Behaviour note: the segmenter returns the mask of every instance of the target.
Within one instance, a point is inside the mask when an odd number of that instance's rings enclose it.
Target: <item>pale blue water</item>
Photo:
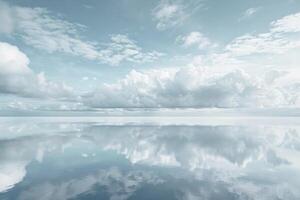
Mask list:
[[[0,200],[27,200],[106,199],[116,200],[129,199],[167,199],[190,200],[194,199],[213,200],[252,200],[300,200],[300,129],[299,118],[251,118],[247,119],[209,118],[62,118],[30,118],[0,118]]]

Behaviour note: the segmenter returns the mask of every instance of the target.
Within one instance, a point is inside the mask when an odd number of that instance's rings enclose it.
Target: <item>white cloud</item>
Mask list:
[[[172,27],[179,25],[183,22],[195,11],[201,6],[200,1],[196,0],[186,1],[179,1],[165,0],[161,0],[159,4],[153,9],[152,14],[154,18],[154,19],[157,23],[156,28],[159,30],[165,30]]]
[[[53,16],[50,16],[51,13],[48,10],[41,8],[15,7],[15,13],[17,20],[17,30],[20,34],[23,40],[28,44],[38,48],[46,50],[49,52],[53,52],[55,51],[69,53],[76,55],[81,55],[88,58],[95,58],[97,53],[94,48],[93,44],[85,42],[79,39],[78,32],[79,25],[70,23]]]
[[[300,47],[300,42],[298,41],[292,41],[287,38],[283,36],[277,35],[275,35],[271,33],[262,33],[264,34],[252,35],[246,35],[239,37],[235,39],[228,45],[227,45],[226,49],[234,55],[237,56],[249,55],[254,54],[264,53],[281,54],[286,52],[291,49],[295,48]]]
[[[294,14],[272,22],[270,30],[266,33],[254,34],[249,34],[236,38],[231,42],[219,53],[210,53],[198,56],[181,69],[163,70],[154,70],[142,72],[132,71],[124,78],[113,84],[104,84],[96,91],[88,93],[78,100],[88,106],[99,108],[115,107],[171,107],[257,107],[298,106],[300,102],[299,97],[299,74],[280,71],[278,79],[277,74],[267,75],[270,69],[264,69],[265,65],[261,65],[260,77],[257,77],[257,73],[249,73],[250,70],[235,70],[239,68],[247,68],[250,62],[244,58],[259,54],[274,54],[284,57],[293,50],[300,47],[300,40],[294,36],[290,38],[290,34],[298,34],[297,21],[298,14]],[[112,65],[117,65],[124,61],[138,63],[151,62],[163,55],[157,51],[149,52],[145,51],[126,35],[111,35],[109,42],[100,45],[92,42],[86,42],[80,37],[78,32],[84,27],[65,21],[58,17],[50,16],[49,11],[39,8],[32,8],[16,7],[12,9],[17,13],[18,19],[15,32],[27,43],[37,48],[45,49],[50,52],[62,52],[83,57]],[[0,43],[0,56],[4,58],[0,62],[0,92],[29,97],[67,98],[73,94],[72,89],[65,85],[48,81],[43,74],[36,74],[28,67],[29,59],[15,46],[5,43]],[[180,9],[186,11],[187,7],[180,2],[161,1],[154,13],[156,17],[166,20],[175,21],[171,19],[178,13],[181,13]],[[180,38],[183,45],[188,46],[194,45],[200,48],[210,47],[214,44],[199,32],[193,32],[188,35]],[[293,77],[289,82],[287,77]],[[259,61],[259,56],[254,58]],[[92,79],[88,77],[82,80]]]
[[[278,20],[271,23],[272,29],[271,27],[271,31],[276,32],[281,32],[285,33],[292,32],[300,32],[300,13],[294,13],[296,14],[289,15],[282,18]]]
[[[249,34],[236,38],[226,46],[223,50],[218,53],[210,53],[198,56],[187,64],[186,66],[176,70],[161,69],[142,72],[132,71],[124,78],[113,84],[104,84],[96,91],[90,93],[83,97],[83,102],[87,105],[97,108],[114,108],[119,107],[123,108],[134,107],[140,108],[145,107],[165,107],[169,108],[180,107],[191,107],[195,108],[212,107],[223,107],[227,108],[234,107],[295,107],[299,106],[300,99],[299,94],[299,71],[291,66],[285,61],[283,66],[273,65],[272,60],[278,61],[278,57],[287,57],[289,61],[298,58],[297,54],[292,51],[300,49],[300,40],[296,36],[290,37],[289,33],[296,31],[291,29],[287,34],[288,29],[273,31],[274,27],[280,27],[282,19],[290,19],[294,22],[294,17],[287,16],[275,22],[271,23],[271,27],[269,32],[257,34]],[[202,35],[198,33],[194,33],[184,38],[185,45],[200,45],[203,39]],[[264,65],[264,63],[272,63],[268,65]],[[291,55],[294,56],[291,60]]]
[[[72,89],[64,84],[60,84],[48,81],[45,77],[43,73],[36,74],[28,67],[29,61],[28,57],[15,46],[11,45],[7,43],[0,42],[0,57],[4,59],[0,59],[0,93],[13,94],[21,96],[32,97],[39,97],[62,98],[72,97]]]
[[[3,74],[26,74],[31,72],[31,71],[28,67],[29,61],[28,57],[15,46],[11,45],[7,43],[0,42],[0,53],[1,57],[0,62],[0,73]]]
[[[161,2],[154,10],[154,16],[157,21],[158,21],[157,25],[157,29],[162,30],[163,30],[169,27],[174,26],[182,22],[186,16],[185,15],[182,9],[182,5],[171,4],[161,1]]]
[[[123,79],[114,84],[105,84],[96,91],[83,97],[85,104],[97,108],[136,107],[140,108],[145,107],[166,107],[170,108],[179,107],[191,107],[195,108],[210,107],[264,107],[289,106],[295,103],[295,99],[299,99],[299,96],[295,90],[289,89],[285,86],[277,85],[273,82],[271,84],[262,77],[260,78],[239,70],[219,72],[217,68],[193,67],[186,67],[175,72],[166,70],[139,72],[133,70]],[[289,84],[290,85],[297,84],[297,81]]]
[[[112,39],[110,43],[106,44],[104,49],[99,51],[99,59],[103,60],[101,61],[112,65],[118,65],[120,62],[125,61],[133,62],[138,63],[152,62],[156,60],[164,54],[161,53],[156,51],[148,52],[143,52],[142,48],[137,45],[136,42],[128,38],[128,36],[119,34],[117,35],[112,35],[110,39]]]
[[[290,15],[282,18],[276,21],[271,22],[271,27],[269,32],[257,34],[247,34],[239,37],[235,39],[227,45],[226,50],[232,53],[233,55],[238,56],[248,55],[255,54],[263,53],[274,54],[282,54],[287,52],[290,50],[300,47],[300,42],[299,35],[295,37],[291,37],[288,33],[293,33],[300,32],[300,23],[299,25],[300,14],[296,14]]]
[[[261,9],[260,7],[256,7],[254,8],[250,8],[246,10],[243,14],[243,16],[239,19],[241,20],[246,19],[251,17]]]
[[[185,36],[179,36],[177,39],[177,41],[181,42],[184,47],[186,47],[193,46],[193,45],[197,46],[201,49],[216,46],[208,39],[210,38],[205,37],[202,33],[198,32],[192,32]]]
[[[55,52],[64,53],[112,65],[117,65],[121,62],[126,61],[139,63],[146,62],[151,62],[157,59],[161,56],[161,53],[154,51],[145,52],[133,41],[124,35],[114,35],[110,38],[111,42],[103,45],[96,42],[85,40],[81,35],[82,30],[86,29],[85,26],[67,21],[44,8],[31,8],[27,7],[11,6],[2,2],[0,5],[0,11],[5,11],[0,15],[5,15],[6,19],[3,19],[4,28],[0,28],[0,32],[13,33],[20,38],[27,44],[35,48],[44,50],[50,53]],[[13,20],[14,23],[9,22]]]

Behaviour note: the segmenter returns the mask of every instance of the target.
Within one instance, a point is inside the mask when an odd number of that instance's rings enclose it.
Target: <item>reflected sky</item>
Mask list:
[[[169,199],[190,200],[194,199],[215,200],[248,200],[252,199],[259,200],[279,199],[286,200],[300,200],[300,127],[296,123],[286,125],[282,124],[262,123],[245,125],[229,124],[192,124],[152,123],[112,122],[91,120],[87,121],[73,120],[52,120],[45,118],[41,120],[9,119],[0,119],[0,199],[7,200],[22,200],[109,199],[113,200],[134,199]]]

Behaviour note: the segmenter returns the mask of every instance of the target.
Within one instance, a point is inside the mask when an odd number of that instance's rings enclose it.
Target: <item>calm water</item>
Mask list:
[[[99,119],[94,118],[89,120],[64,118],[55,119],[51,118],[1,118],[0,123],[0,200],[26,200],[107,199],[115,200],[132,199],[161,199],[165,200],[174,199],[232,200],[236,199],[247,200],[300,200],[300,124],[294,119],[275,119],[240,120],[211,119],[207,120],[195,119],[174,120],[166,119],[145,120]]]

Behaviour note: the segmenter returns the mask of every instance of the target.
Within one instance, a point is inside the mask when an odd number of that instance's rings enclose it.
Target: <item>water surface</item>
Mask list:
[[[67,118],[26,117],[22,118],[0,118],[0,199],[7,200],[26,200],[109,199],[113,200],[132,199],[168,199],[241,200],[255,199],[267,200],[271,199],[294,200],[300,199],[300,125],[298,118],[141,118]]]

